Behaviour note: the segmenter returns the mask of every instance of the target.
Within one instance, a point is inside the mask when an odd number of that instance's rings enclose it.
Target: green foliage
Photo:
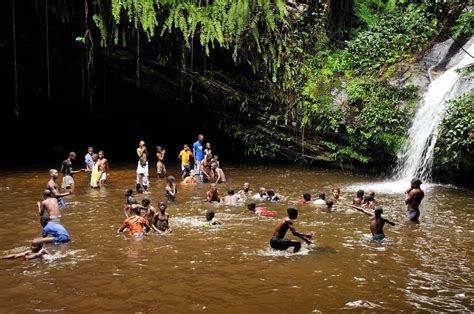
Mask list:
[[[85,38],[83,37],[79,37],[81,36],[75,38],[76,42],[81,42],[79,43],[85,44]]]
[[[468,77],[470,75],[474,73],[474,62],[456,70],[457,73],[464,77]]]
[[[379,19],[380,13],[393,12],[396,6],[396,0],[389,0],[385,1],[381,0],[358,0],[354,1],[355,11],[356,16],[363,22],[368,25],[372,25],[376,23]]]
[[[365,73],[369,73],[377,71],[381,68],[410,57],[412,52],[416,51],[431,39],[436,30],[437,22],[433,17],[424,12],[420,12],[412,8],[405,12],[397,11],[390,13],[384,14],[365,31],[360,32],[355,38],[349,41],[347,49],[350,67],[356,74]]]
[[[474,12],[470,11],[469,11],[462,13],[458,19],[456,21],[455,25],[451,28],[453,37],[456,38],[460,38],[468,36],[471,36],[474,32]]]
[[[463,170],[465,168],[470,168],[472,172],[474,169],[474,149],[474,102],[473,89],[471,91],[452,101],[445,114],[441,123],[438,128],[438,138],[435,149],[434,164],[435,169],[450,172]]]

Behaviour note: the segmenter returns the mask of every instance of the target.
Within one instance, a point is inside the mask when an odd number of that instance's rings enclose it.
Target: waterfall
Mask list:
[[[438,126],[441,121],[449,100],[454,99],[473,87],[473,83],[470,79],[466,87],[465,82],[456,71],[474,61],[466,52],[460,50],[450,61],[446,67],[446,71],[437,77],[431,73],[433,66],[429,71],[431,82],[420,103],[413,119],[412,124],[408,132],[409,137],[406,145],[400,149],[397,155],[398,159],[394,179],[398,180],[409,181],[416,176],[424,181],[430,181],[434,149],[437,139],[437,133]],[[474,40],[472,37],[464,47],[471,55],[474,55]]]

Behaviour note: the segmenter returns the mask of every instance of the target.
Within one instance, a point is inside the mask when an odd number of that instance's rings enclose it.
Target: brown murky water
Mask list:
[[[222,195],[230,187],[239,189],[247,179],[255,192],[261,186],[267,186],[288,197],[288,201],[267,206],[283,218],[287,205],[295,202],[305,190],[315,196],[320,189],[329,193],[330,187],[339,186],[345,199],[350,199],[358,188],[380,188],[376,195],[385,207],[385,216],[398,224],[394,227],[385,226],[386,241],[377,244],[369,241],[368,216],[352,211],[325,213],[310,205],[301,206],[295,225],[300,232],[313,232],[315,244],[297,254],[270,251],[268,243],[277,219],[253,217],[243,206],[234,208],[207,204],[203,201],[207,185],[179,187],[177,202],[168,207],[174,234],[167,236],[149,235],[138,241],[130,239],[127,233],[117,235],[116,231],[123,221],[124,190],[134,185],[135,167],[131,164],[127,167],[113,167],[109,185],[101,190],[91,190],[86,187],[84,174],[76,175],[77,194],[66,199],[69,207],[63,210],[62,222],[71,234],[72,242],[65,245],[47,245],[52,256],[34,261],[10,260],[0,261],[0,312],[96,312],[105,311],[130,312],[206,312],[249,313],[277,311],[302,313],[365,310],[383,312],[388,310],[455,311],[473,311],[473,225],[474,195],[472,191],[443,186],[428,187],[422,205],[421,226],[413,228],[403,224],[403,193],[388,192],[384,185],[372,185],[375,179],[338,171],[321,171],[282,166],[260,167],[234,166],[225,168],[229,184],[219,186]],[[37,219],[36,204],[48,179],[47,168],[41,169],[24,169],[19,172],[11,171],[0,175],[0,218],[2,222],[0,252],[4,254],[27,247],[32,239],[40,235],[41,229]],[[203,229],[204,211],[213,207],[224,224],[217,228]],[[164,197],[164,181],[152,176],[150,197],[154,206]]]

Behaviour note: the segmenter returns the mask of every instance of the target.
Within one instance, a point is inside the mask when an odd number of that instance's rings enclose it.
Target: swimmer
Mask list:
[[[252,195],[252,199],[259,201],[265,201],[267,198],[268,197],[266,188],[264,187],[260,187],[259,190],[259,192],[253,196]]]
[[[215,203],[219,203],[221,201],[217,187],[215,183],[210,184],[210,188],[207,192],[206,194],[206,198],[207,202]]]
[[[332,191],[332,198],[334,202],[336,202],[340,200],[344,200],[344,198],[340,196],[340,188],[333,188]]]
[[[148,222],[149,225],[151,226],[155,215],[157,212],[155,208],[151,205],[151,200],[147,197],[146,197],[142,199],[142,209],[146,210],[146,212],[142,217],[146,218]]]
[[[229,189],[227,194],[224,198],[224,204],[227,205],[236,206],[239,200],[239,198],[235,193],[234,189]]]
[[[273,235],[270,241],[270,245],[273,249],[280,250],[286,250],[291,247],[294,247],[294,253],[298,252],[301,248],[301,243],[297,241],[288,240],[284,238],[289,228],[291,230],[292,234],[300,238],[305,241],[308,245],[312,243],[311,239],[313,234],[304,234],[297,231],[294,226],[292,221],[296,219],[298,215],[298,210],[292,206],[287,209],[288,216],[281,221],[277,224],[274,230]]]
[[[276,195],[272,189],[268,189],[267,192],[267,196],[266,201],[276,202],[280,200],[282,198],[280,194]]]
[[[393,226],[396,224],[392,222],[387,219],[381,217],[383,210],[381,206],[378,207],[372,212],[363,208],[356,206],[352,205],[348,205],[351,207],[356,209],[369,216],[370,216],[370,229],[373,236],[372,235],[372,240],[375,241],[382,241],[385,237],[383,230],[384,224],[387,223]]]
[[[304,192],[302,198],[298,201],[298,205],[303,205],[311,201],[311,197],[310,193]]]
[[[206,212],[206,220],[209,226],[214,225],[221,225],[222,223],[222,221],[221,221],[216,218],[215,217],[215,212],[213,210],[209,210],[207,211]]]
[[[324,192],[320,192],[319,194],[319,198],[313,202],[313,204],[318,205],[326,205],[325,194]]]
[[[247,182],[246,181],[243,185],[243,189],[238,192],[240,196],[242,199],[246,199],[250,197],[253,193],[254,192],[250,190],[250,184]]]
[[[193,170],[191,170],[189,176],[185,177],[183,181],[181,182],[184,184],[196,184],[197,182],[195,175],[195,171]]]
[[[332,200],[327,200],[326,203],[327,207],[327,211],[330,212],[335,211],[338,209],[335,207],[333,207],[333,203],[334,204]]]
[[[420,214],[419,207],[424,196],[424,191],[420,188],[422,181],[416,178],[411,180],[411,184],[410,188],[405,191],[405,203],[407,206],[405,221],[412,223],[419,223],[419,218]]]
[[[1,256],[0,259],[13,259],[22,258],[26,260],[29,260],[34,259],[50,253],[47,250],[43,248],[43,242],[39,241],[33,241],[31,245],[30,249],[27,250],[20,253],[5,255],[6,256]]]
[[[361,206],[364,200],[364,191],[362,190],[358,190],[356,194],[356,198],[353,199],[353,203],[352,204],[357,206]]]
[[[260,216],[272,217],[276,217],[277,213],[273,211],[269,211],[266,207],[256,207],[256,203],[254,201],[250,201],[247,205],[248,210],[252,211],[255,215]]]

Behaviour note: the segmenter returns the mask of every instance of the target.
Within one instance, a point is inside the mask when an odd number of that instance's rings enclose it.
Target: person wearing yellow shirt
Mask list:
[[[185,144],[178,157],[181,161],[182,174],[182,178],[184,178],[189,175],[190,171],[190,156],[193,156],[192,152],[190,150],[188,145],[186,144]]]

